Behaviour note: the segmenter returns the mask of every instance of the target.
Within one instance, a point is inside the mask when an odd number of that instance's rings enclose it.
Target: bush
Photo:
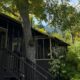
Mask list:
[[[58,77],[59,79],[60,80],[80,80],[80,76],[79,78],[80,72],[80,42],[77,42],[68,47],[68,51],[66,55],[66,56],[63,54],[62,54],[57,57],[53,57],[51,61],[49,62],[50,66],[50,69],[49,69],[53,76],[54,80],[56,79],[57,80]]]

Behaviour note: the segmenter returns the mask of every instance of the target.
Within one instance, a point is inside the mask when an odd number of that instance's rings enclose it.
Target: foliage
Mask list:
[[[45,9],[45,3],[43,2],[44,0],[24,0],[24,1],[19,0],[19,2],[15,0],[3,0],[0,2],[1,9],[3,13],[5,13],[5,14],[12,14],[14,17],[19,18],[21,17],[18,8],[16,7],[16,4],[18,2],[22,8],[22,10],[26,11],[27,14],[26,7],[25,7],[27,5],[28,6],[29,14],[34,14],[37,17],[41,18],[41,19],[45,18],[44,9]],[[27,1],[28,1],[28,4],[27,4]],[[24,4],[26,4],[24,5]],[[22,7],[22,6],[24,6]],[[20,3],[19,3],[20,2]],[[23,7],[24,7],[24,8]],[[6,12],[6,13],[5,12]]]
[[[62,30],[70,29],[72,32],[72,28],[76,25],[79,21],[79,16],[80,18],[79,14],[80,15],[76,10],[75,8],[67,4],[58,4],[58,2],[54,8],[50,8],[53,10],[49,10],[48,14],[49,12],[49,16],[52,16],[52,18],[50,18],[51,20],[50,24],[54,25],[56,28],[56,26],[61,27]],[[72,27],[72,26],[73,26],[73,27]]]
[[[67,30],[68,32],[69,30],[69,34],[70,33],[72,37],[71,38],[73,43],[74,41],[75,33],[80,31],[80,12],[79,12],[72,6],[66,2],[66,3],[64,3],[65,1],[62,0],[62,4],[59,4],[59,2],[55,3],[55,8],[53,4],[53,6],[48,8],[47,11],[49,18],[48,17],[49,20],[48,21],[49,25],[56,27],[60,27],[59,28],[62,32],[62,33]]]
[[[64,35],[65,37],[65,42],[69,43],[70,45],[72,41],[71,40],[71,36],[70,31],[66,30]]]
[[[61,34],[55,32],[54,34],[54,31],[51,35],[54,37],[61,39],[59,40],[64,40]]]
[[[69,47],[69,50],[67,55],[66,64],[67,62],[66,66],[67,64],[66,68],[68,72],[71,77],[72,80],[79,80],[80,79],[79,74],[80,76],[80,63],[79,65],[80,61],[80,42],[76,42],[75,44],[71,44],[73,45]]]
[[[49,63],[50,64],[50,69],[49,69],[53,76],[54,80],[62,79],[61,80],[67,80],[69,77],[66,75],[66,70],[65,69],[66,66],[65,66],[65,54],[66,54],[65,49],[61,47],[61,48],[58,47],[57,48],[54,47],[53,49],[53,57]],[[65,54],[64,53],[65,53]]]
[[[54,56],[51,62],[50,60],[50,64],[51,68],[50,66],[50,72],[54,75],[59,76],[57,77],[62,76],[60,77],[61,79],[62,80],[66,80],[68,78],[70,80],[80,80],[80,75],[79,77],[80,73],[80,42],[76,42],[76,43],[71,45],[70,47],[69,45],[68,52],[65,57],[64,55],[64,58],[60,58],[60,56],[56,58]]]

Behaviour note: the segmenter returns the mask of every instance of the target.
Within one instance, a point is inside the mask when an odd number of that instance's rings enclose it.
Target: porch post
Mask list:
[[[6,37],[5,48],[7,48],[7,44],[8,36],[8,28],[6,31],[6,36],[5,34]]]
[[[50,43],[50,57],[52,60],[52,45],[51,38],[49,39]]]
[[[11,47],[12,49],[10,50],[14,51],[13,42],[14,44],[14,27],[13,25],[12,32],[12,38],[11,36],[12,40],[11,46],[13,47]]]
[[[42,47],[43,45],[43,58],[45,58],[44,46],[44,39],[42,40],[43,42]]]

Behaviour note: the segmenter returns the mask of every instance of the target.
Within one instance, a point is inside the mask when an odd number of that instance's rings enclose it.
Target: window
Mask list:
[[[50,57],[48,55],[50,51],[50,47],[49,49],[50,44],[49,39],[36,39],[36,59],[49,59]]]
[[[12,51],[15,51],[20,52],[21,44],[21,39],[19,38],[14,38],[12,44]]]
[[[5,28],[1,28],[0,26],[0,48],[6,48],[7,46],[7,30]]]

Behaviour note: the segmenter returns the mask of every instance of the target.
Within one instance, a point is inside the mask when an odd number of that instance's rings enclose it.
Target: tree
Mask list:
[[[34,59],[31,59],[35,57],[31,57],[33,55],[34,56],[33,51],[34,53],[34,47],[33,40],[31,32],[31,24],[29,18],[29,14],[36,14],[34,15],[40,18],[44,18],[41,16],[45,16],[43,12],[44,12],[44,8],[45,4],[43,1],[45,0],[1,0],[0,7],[1,5],[1,10],[4,12],[10,13],[17,17],[19,17],[19,20],[21,17],[21,21],[23,30],[24,38],[25,52],[26,57],[27,57],[32,60]]]
[[[80,30],[80,26],[79,28],[80,23],[80,19],[78,18],[80,18],[80,14],[74,7],[70,5],[65,1],[65,2],[62,0],[61,1],[62,3],[61,4],[57,3],[59,2],[55,3],[55,7],[49,7],[47,11],[49,14],[50,19],[49,17],[50,21],[49,19],[49,25],[56,27],[60,27],[59,28],[63,33],[66,29],[67,30],[71,33],[72,39],[73,44],[74,42],[75,33]],[[54,6],[53,4],[52,6]]]

